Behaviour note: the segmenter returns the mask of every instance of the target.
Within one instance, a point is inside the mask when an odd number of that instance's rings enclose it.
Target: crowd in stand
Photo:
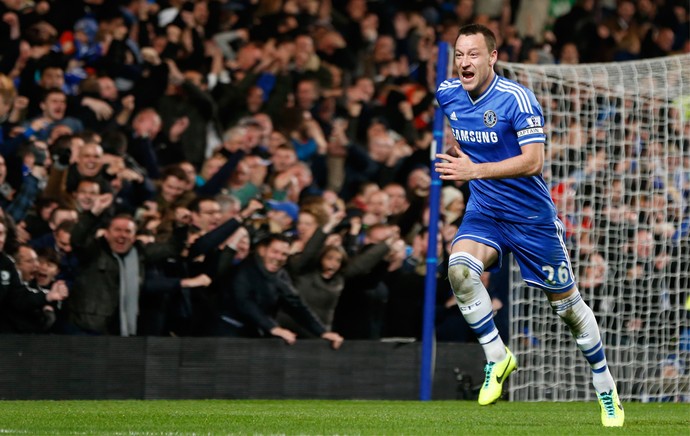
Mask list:
[[[687,2],[639,0],[603,1],[491,1],[239,0],[120,0],[38,1],[2,0],[0,7],[0,179],[1,303],[0,332],[11,333],[280,337],[290,344],[300,337],[322,337],[336,349],[344,338],[420,337],[427,252],[429,164],[434,106],[436,44],[443,39],[452,45],[459,25],[475,21],[489,25],[499,37],[500,60],[530,63],[570,63],[632,60],[690,51]],[[436,322],[438,339],[462,341],[469,338],[443,270],[448,250],[470,192],[466,183],[443,186],[439,238]],[[496,312],[506,302],[494,299]]]

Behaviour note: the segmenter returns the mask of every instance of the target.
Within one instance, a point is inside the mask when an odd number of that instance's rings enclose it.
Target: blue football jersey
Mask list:
[[[449,122],[454,136],[463,152],[475,163],[498,162],[521,154],[521,145],[545,141],[543,112],[533,93],[525,87],[517,83],[496,75],[489,88],[477,99],[473,100],[463,88],[458,77],[441,82],[437,90],[436,97]],[[501,220],[516,222],[531,222],[552,223],[556,218],[556,209],[543,177],[539,175],[519,178],[483,180],[470,180],[471,194],[466,209],[480,212]]]

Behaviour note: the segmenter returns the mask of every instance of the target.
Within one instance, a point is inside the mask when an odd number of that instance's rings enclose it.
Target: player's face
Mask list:
[[[480,34],[462,35],[458,37],[455,46],[455,64],[463,88],[473,96],[478,96],[488,88],[494,75],[493,66],[497,59],[497,54],[496,50],[489,52],[484,36]]]

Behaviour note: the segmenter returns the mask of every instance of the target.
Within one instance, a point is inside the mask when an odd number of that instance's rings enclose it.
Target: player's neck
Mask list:
[[[491,70],[486,80],[482,83],[480,87],[476,88],[474,91],[470,92],[470,97],[475,100],[482,96],[485,92],[491,85],[496,75],[495,71]]]

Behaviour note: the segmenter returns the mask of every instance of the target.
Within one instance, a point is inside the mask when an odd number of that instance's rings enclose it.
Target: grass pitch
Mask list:
[[[222,435],[404,435],[580,435],[603,434],[690,435],[690,405],[669,403],[625,403],[626,425],[622,430],[601,428],[597,403],[514,403],[504,402],[488,407],[480,407],[475,402],[459,401],[438,401],[426,402],[404,401],[226,400],[187,400],[181,401],[150,400],[142,401],[0,401],[0,434],[43,435]]]

